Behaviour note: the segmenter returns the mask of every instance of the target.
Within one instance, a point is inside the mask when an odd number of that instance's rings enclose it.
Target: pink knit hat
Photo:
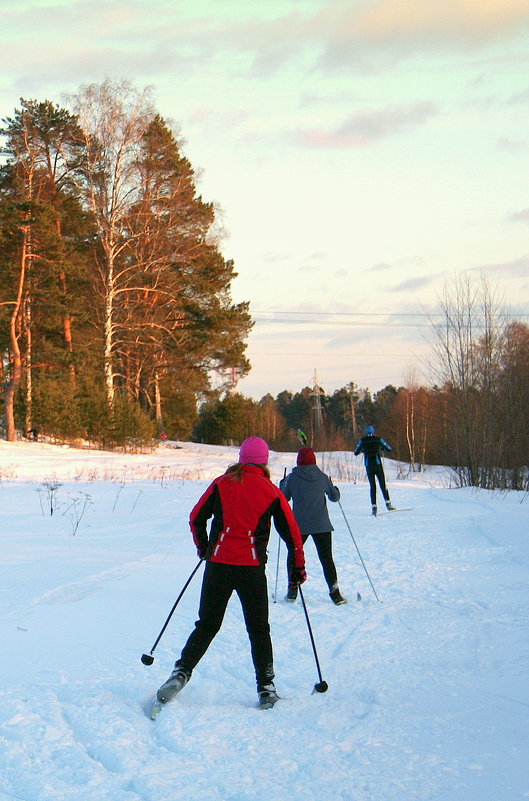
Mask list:
[[[244,464],[267,464],[269,457],[269,449],[265,440],[259,437],[253,436],[244,440],[240,447],[239,458],[239,463]]]

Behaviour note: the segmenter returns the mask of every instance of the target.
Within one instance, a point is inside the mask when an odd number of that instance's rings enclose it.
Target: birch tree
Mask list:
[[[102,352],[107,401],[111,409],[114,404],[116,371],[115,362],[117,343],[118,317],[123,295],[136,268],[129,258],[134,235],[129,229],[128,223],[133,208],[139,199],[141,180],[138,162],[142,138],[149,123],[155,115],[149,88],[139,91],[126,81],[115,82],[108,79],[101,84],[83,85],[77,94],[69,97],[68,101],[78,120],[83,133],[85,152],[82,181],[79,187],[92,214],[97,234],[97,243],[94,254],[98,290],[101,294],[103,314],[103,339]]]

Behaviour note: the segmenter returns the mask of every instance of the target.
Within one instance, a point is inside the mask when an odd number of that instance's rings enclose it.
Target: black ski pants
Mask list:
[[[332,532],[323,532],[325,533],[307,534],[302,534],[302,540],[304,545],[309,536],[312,536],[323,571],[325,579],[330,591],[337,582],[337,573],[332,553]],[[289,580],[293,564],[293,557],[289,554],[287,558],[287,569]]]
[[[195,624],[195,628],[189,637],[176,664],[190,675],[220,629],[229,599],[235,590],[239,598],[249,638],[258,690],[274,680],[273,655],[268,616],[268,593],[266,575],[264,566],[231,565],[211,562],[207,562],[203,578],[199,610],[199,618]]]
[[[367,468],[367,475],[370,487],[370,497],[372,505],[376,505],[376,479],[378,479],[381,491],[386,502],[389,501],[389,493],[386,486],[385,477],[383,466],[379,464]]]

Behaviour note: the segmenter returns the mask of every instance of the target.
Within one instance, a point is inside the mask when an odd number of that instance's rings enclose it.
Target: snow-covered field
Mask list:
[[[330,603],[312,543],[306,546],[308,577],[304,592],[327,693],[312,694],[318,675],[302,608],[282,602],[285,589],[284,545],[280,552],[278,596],[270,611],[278,692],[284,699],[272,710],[258,711],[248,644],[238,601],[233,597],[222,629],[181,695],[152,723],[144,713],[154,691],[165,679],[195,621],[201,578],[196,576],[179,605],[149,667],[139,661],[143,652],[149,652],[180,590],[198,561],[187,526],[188,513],[209,481],[236,459],[237,449],[180,443],[181,448],[162,446],[154,454],[128,455],[72,450],[36,443],[1,443],[0,448],[0,638],[2,642],[0,704],[0,801],[443,801],[513,801],[529,798],[529,501],[522,494],[450,489],[448,475],[439,469],[397,480],[398,465],[385,461],[393,503],[413,509],[372,518],[361,463],[344,454],[345,471],[327,461],[326,467],[357,482],[338,481],[343,503],[329,505],[335,529],[334,550],[342,590],[351,603],[337,608]],[[270,541],[268,576],[273,600],[279,540],[274,532]],[[273,480],[295,464],[294,454],[272,454]],[[345,514],[380,601],[375,597],[345,522]]]

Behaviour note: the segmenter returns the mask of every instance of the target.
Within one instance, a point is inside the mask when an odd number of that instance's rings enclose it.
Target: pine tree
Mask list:
[[[244,355],[244,340],[251,326],[247,304],[232,305],[229,288],[235,275],[233,262],[224,260],[219,250],[214,207],[197,195],[194,174],[190,162],[181,154],[178,140],[160,116],[156,116],[145,132],[138,164],[142,179],[139,199],[130,216],[130,229],[134,234],[134,245],[131,251],[131,263],[135,264],[136,289],[131,285],[126,296],[126,312],[120,338],[127,355],[127,370],[123,371],[131,393],[141,393],[155,412],[159,431],[165,428],[162,404],[165,397],[174,396],[175,386],[193,387],[196,392],[203,392],[209,387],[209,374],[216,371],[228,386],[248,371],[249,365]]]
[[[14,404],[18,389],[25,374],[25,430],[33,426],[34,374],[40,376],[43,369],[59,370],[66,365],[72,382],[74,378],[72,325],[73,293],[68,293],[68,280],[79,271],[77,240],[72,223],[80,211],[72,190],[71,178],[78,164],[81,145],[78,126],[69,113],[48,102],[27,101],[22,99],[12,118],[6,118],[2,132],[6,142],[3,151],[7,158],[1,174],[1,201],[3,209],[4,236],[11,246],[11,252],[7,255],[5,276],[11,274],[12,282],[4,281],[3,290],[11,293],[10,344],[10,375],[7,383],[6,406],[9,439],[14,437]]]

